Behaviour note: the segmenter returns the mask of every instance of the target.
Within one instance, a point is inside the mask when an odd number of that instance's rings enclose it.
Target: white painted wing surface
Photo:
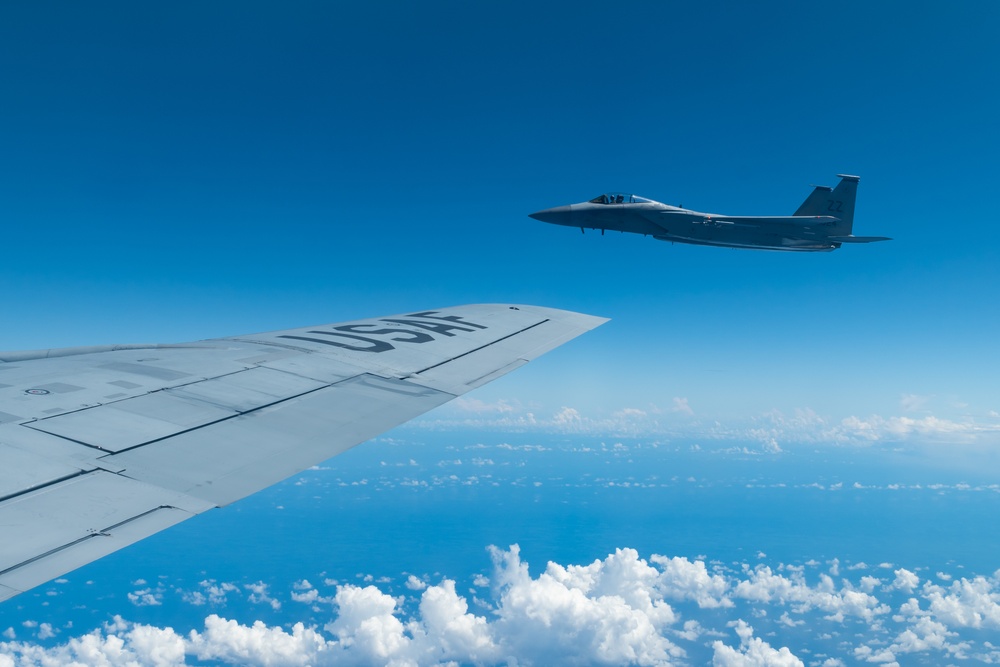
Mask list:
[[[546,307],[494,305],[474,305],[177,345],[134,345],[0,353],[0,600],[4,600],[206,510],[235,501],[327,459],[496,378],[607,320]]]

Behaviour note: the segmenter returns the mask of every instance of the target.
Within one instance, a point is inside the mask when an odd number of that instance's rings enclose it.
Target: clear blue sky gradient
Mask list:
[[[1000,5],[984,1],[947,5],[919,2],[555,3],[30,3],[0,7],[0,182],[5,250],[0,275],[5,301],[0,349],[22,349],[111,342],[180,341],[473,302],[529,302],[613,317],[613,323],[485,390],[483,396],[607,410],[687,399],[698,417],[740,419],[775,409],[810,408],[827,417],[897,413],[903,395],[932,397],[924,407],[940,417],[984,420],[1000,406],[997,384],[1000,265],[998,213]],[[634,236],[600,236],[534,222],[526,213],[616,189],[698,209],[736,214],[790,214],[816,183],[834,185],[839,171],[861,175],[855,232],[895,237],[892,242],[803,255],[673,246]]]
[[[399,620],[421,616],[410,574],[433,586],[452,578],[471,609],[510,639],[535,636],[544,650],[509,654],[525,663],[550,664],[594,632],[568,633],[560,645],[535,620],[503,630],[497,600],[475,574],[492,576],[485,547],[519,542],[536,578],[549,558],[568,566],[611,557],[617,547],[694,559],[727,576],[735,607],[714,609],[670,600],[682,617],[662,632],[677,642],[682,621],[698,620],[707,632],[686,643],[691,664],[706,664],[715,638],[737,647],[734,621],[752,621],[758,635],[816,665],[826,655],[857,661],[920,621],[902,606],[912,594],[952,642],[996,643],[997,617],[981,627],[929,610],[933,596],[996,568],[1000,403],[1000,212],[999,2],[866,2],[302,2],[37,2],[0,4],[1,349],[32,349],[106,343],[177,342],[480,302],[533,303],[609,316],[613,321],[459,401],[260,494],[151,538],[0,605],[0,656],[116,631],[102,624],[117,613],[137,623],[201,632],[209,614],[289,630],[296,621],[324,632],[338,605],[297,601],[309,584],[332,596],[338,584],[373,582],[385,595],[404,596]],[[771,253],[667,244],[635,236],[587,234],[533,221],[528,213],[616,189],[700,210],[733,214],[791,214],[816,184],[835,185],[837,172],[861,175],[855,233],[894,237],[894,241],[818,254]],[[881,614],[838,621],[824,608],[740,598],[735,586],[765,566],[792,578],[803,567],[813,596],[826,598],[826,572],[848,593],[869,574]],[[902,664],[939,664],[953,655],[927,648],[901,655]],[[197,660],[189,637],[188,662],[247,664],[253,656]],[[898,587],[899,567],[920,575],[920,589]],[[231,585],[220,601],[205,601],[215,583]],[[1000,574],[987,587],[995,613]],[[279,606],[249,594],[259,584]],[[964,599],[955,609],[972,615],[977,601]]]

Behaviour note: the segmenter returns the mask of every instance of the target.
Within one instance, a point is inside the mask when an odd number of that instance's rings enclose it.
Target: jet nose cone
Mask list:
[[[571,206],[559,206],[552,208],[546,209],[530,214],[529,217],[544,222],[559,224],[570,224]]]

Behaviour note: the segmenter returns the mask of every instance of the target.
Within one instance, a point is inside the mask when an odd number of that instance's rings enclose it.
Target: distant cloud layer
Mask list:
[[[516,544],[507,549],[489,548],[493,566],[490,577],[477,576],[471,599],[459,593],[449,578],[431,586],[410,575],[404,586],[416,596],[412,610],[405,611],[406,596],[394,597],[377,586],[328,583],[328,594],[302,579],[283,597],[296,608],[330,614],[322,627],[299,622],[270,626],[260,621],[245,625],[212,612],[204,620],[204,628],[186,632],[133,623],[118,617],[102,627],[54,646],[35,643],[53,637],[53,627],[31,621],[7,630],[0,645],[0,667],[66,665],[122,667],[135,665],[178,666],[192,660],[244,665],[285,665],[590,664],[679,665],[702,664],[709,656],[716,667],[797,666],[835,667],[860,661],[895,666],[905,655],[918,654],[931,661],[971,659],[986,663],[1000,662],[1000,648],[975,637],[1000,631],[1000,571],[991,577],[925,579],[916,573],[882,563],[872,576],[863,563],[845,569],[862,574],[856,581],[840,577],[840,561],[800,566],[744,564],[736,570],[701,560],[653,555],[646,561],[634,549],[621,549],[587,565],[550,564],[536,577],[531,576]],[[245,595],[267,605],[273,599],[263,584],[239,585],[202,581],[202,597],[185,600],[198,607],[226,595]],[[781,641],[782,635],[802,625],[829,638],[840,636],[826,655],[812,650],[799,657]],[[144,589],[132,603],[148,605]],[[32,641],[17,641],[21,632],[33,637]]]
[[[460,429],[487,429],[498,431],[555,433],[571,435],[612,436],[664,436],[761,442],[767,450],[780,451],[780,444],[804,443],[869,444],[879,442],[946,442],[952,444],[977,444],[1000,443],[1000,418],[993,412],[974,418],[949,419],[927,414],[920,416],[850,416],[840,419],[825,418],[807,407],[788,414],[773,410],[750,419],[724,422],[700,419],[685,397],[674,397],[669,407],[626,407],[602,415],[588,415],[579,409],[565,406],[549,415],[540,414],[512,401],[485,403],[479,400],[461,399],[435,413],[436,418],[418,420],[415,424],[425,428],[441,430]],[[924,397],[905,395],[901,401],[901,410],[911,413],[924,405]]]

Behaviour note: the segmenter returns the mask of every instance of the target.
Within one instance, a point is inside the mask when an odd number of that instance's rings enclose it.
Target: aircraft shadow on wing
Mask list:
[[[586,229],[619,231],[639,234],[663,241],[734,248],[814,252],[835,250],[843,244],[867,243],[892,239],[879,236],[853,236],[853,225],[858,176],[840,174],[841,182],[835,187],[817,186],[792,216],[735,216],[700,212],[668,205],[635,195],[620,193],[607,193],[583,203],[551,208],[529,214],[532,218],[549,223]]]

